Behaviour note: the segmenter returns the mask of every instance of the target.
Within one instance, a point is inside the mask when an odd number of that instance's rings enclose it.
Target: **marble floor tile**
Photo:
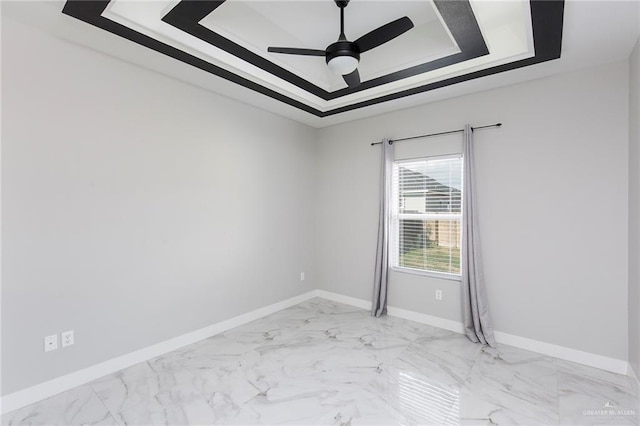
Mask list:
[[[97,425],[104,426],[118,425],[118,423],[94,392],[90,386],[84,385],[54,396],[34,404],[3,415],[1,425],[76,425]]]
[[[449,422],[463,424],[536,425],[555,425],[559,423],[558,402],[557,369],[555,359],[542,355],[498,344],[497,348],[483,347],[462,388],[457,412],[452,412]]]
[[[2,416],[2,425],[56,424],[139,425],[255,425],[455,425],[638,425],[638,391],[627,377],[614,374],[503,345],[493,348],[472,343],[459,334],[393,317],[372,318],[368,311],[316,298],[131,367],[51,398]]]
[[[202,370],[207,370],[211,368],[218,368],[236,364],[242,362],[242,357],[253,350],[250,345],[230,339],[223,335],[217,335],[212,337],[174,351],[157,358],[156,361],[162,363],[165,368],[185,368],[193,373],[197,373]]]
[[[358,397],[356,403],[356,408],[353,420],[354,424],[434,424],[443,425],[451,416],[451,411],[458,408],[461,388],[470,371],[480,350],[480,346],[475,345],[459,334],[437,329],[423,330],[422,336],[418,338],[393,360],[380,366],[380,372]]]
[[[571,425],[640,425],[640,399],[635,390],[630,378],[566,361],[558,360],[558,379],[560,415],[562,424]]]
[[[361,424],[384,424],[390,422],[394,424],[445,424],[450,415],[451,411],[458,402],[460,395],[460,387],[451,380],[434,379],[428,371],[422,371],[418,368],[403,361],[394,361],[391,366],[383,367],[381,372],[361,393],[357,395],[355,403],[357,410],[354,416],[354,423]],[[434,368],[427,363],[425,370]]]
[[[138,364],[114,374],[93,382],[91,386],[112,415],[122,424],[129,425],[154,424],[211,424],[215,422],[215,415],[202,393],[202,379],[185,369],[177,368],[173,365],[169,368],[164,368],[160,359]]]

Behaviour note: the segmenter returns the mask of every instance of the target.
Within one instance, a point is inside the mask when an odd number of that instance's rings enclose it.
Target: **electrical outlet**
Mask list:
[[[49,352],[58,349],[58,343],[57,334],[53,335],[45,336],[44,341],[44,350],[45,352]]]
[[[305,281],[305,272],[301,272],[300,275],[300,281]]]
[[[74,344],[74,331],[70,330],[65,332],[61,333],[61,346],[64,347],[70,346]]]
[[[435,293],[435,299],[441,301],[443,297],[442,292],[442,290],[436,290]]]

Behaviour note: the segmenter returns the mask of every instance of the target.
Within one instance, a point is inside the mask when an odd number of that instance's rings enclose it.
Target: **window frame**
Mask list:
[[[462,268],[462,224],[464,208],[463,203],[464,183],[464,171],[462,153],[458,154],[451,154],[415,157],[396,160],[393,161],[392,170],[392,184],[390,210],[391,224],[390,241],[391,255],[388,257],[389,267],[392,271],[413,275],[425,276],[454,281],[461,281],[461,272],[457,274],[423,269],[412,268],[404,266],[399,266],[399,235],[400,231],[399,222],[400,221],[398,185],[393,184],[396,174],[396,169],[399,164],[415,162],[422,160],[426,161],[450,159],[459,159],[461,162],[461,206],[459,214],[415,213],[408,213],[402,214],[402,218],[407,219],[432,220],[436,217],[443,220],[460,220],[460,265]]]

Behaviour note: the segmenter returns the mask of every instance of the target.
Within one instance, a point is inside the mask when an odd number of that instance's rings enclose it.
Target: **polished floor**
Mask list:
[[[629,378],[507,346],[494,349],[471,343],[462,335],[393,317],[373,318],[364,310],[316,298],[187,347],[129,368],[3,416],[1,424],[90,424],[101,425],[194,424],[251,425],[255,424],[326,425],[638,425],[640,418],[639,392]]]

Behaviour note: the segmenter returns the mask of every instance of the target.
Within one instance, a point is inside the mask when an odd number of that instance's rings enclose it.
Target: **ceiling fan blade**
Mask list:
[[[349,74],[345,75],[343,75],[343,77],[345,81],[350,88],[356,87],[360,85],[360,78],[359,73],[357,69],[354,70],[354,71]]]
[[[365,52],[381,45],[399,36],[414,27],[413,22],[407,17],[405,16],[382,26],[364,35],[355,41],[355,43],[359,48],[361,53]]]
[[[290,54],[295,55],[318,56],[325,56],[325,50],[311,49],[296,48],[276,47],[268,47],[268,52],[275,53]]]

